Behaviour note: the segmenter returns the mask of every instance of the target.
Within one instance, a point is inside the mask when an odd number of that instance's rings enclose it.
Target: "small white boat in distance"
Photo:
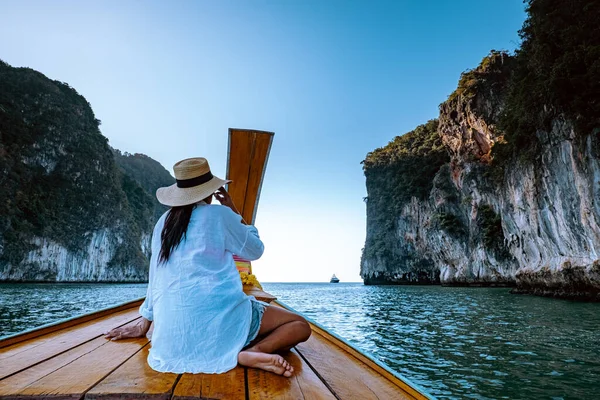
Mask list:
[[[335,274],[334,273],[331,279],[330,278],[330,283],[339,283],[339,279],[337,278]]]

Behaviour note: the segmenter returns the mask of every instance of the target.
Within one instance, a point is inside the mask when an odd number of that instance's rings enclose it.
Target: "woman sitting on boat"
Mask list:
[[[212,175],[207,161],[203,157],[181,160],[173,166],[177,184],[158,189],[156,194],[159,202],[171,207],[158,221],[154,229],[147,295],[140,309],[142,318],[138,324],[111,330],[106,337],[114,340],[145,336],[153,321],[152,345],[148,358],[149,367],[161,372],[184,373],[222,373],[232,369],[238,364],[249,367],[258,368],[288,377],[293,374],[293,367],[280,355],[274,353],[287,350],[299,343],[307,340],[312,332],[305,318],[278,307],[271,307],[243,293],[241,281],[233,259],[233,254],[252,261],[262,256],[264,247],[254,226],[246,225],[223,186],[229,182]],[[213,195],[222,205],[211,205]]]

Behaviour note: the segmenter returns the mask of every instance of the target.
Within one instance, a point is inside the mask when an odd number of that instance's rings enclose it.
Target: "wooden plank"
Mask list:
[[[229,149],[227,175],[226,179],[233,180],[228,185],[228,191],[234,203],[240,212],[243,208],[245,201],[246,191],[250,169],[250,165],[252,157],[252,152],[254,144],[254,135],[245,130],[234,129],[230,129],[229,134]]]
[[[243,367],[239,366],[223,374],[203,374],[200,399],[245,399],[245,376]]]
[[[9,395],[13,395],[21,391],[27,386],[84,355],[105,344],[107,340],[101,337],[85,343],[70,350],[24,370],[0,381],[0,398],[4,398]]]
[[[297,380],[303,395],[303,399],[335,399],[335,397],[328,387],[324,384],[306,362],[299,354],[295,348],[290,351],[295,356],[287,358],[294,368],[294,378]]]
[[[254,224],[262,184],[273,136],[272,134],[266,133],[256,132],[251,162],[243,208],[242,215],[249,224]]]
[[[406,382],[399,378],[389,371],[378,364],[370,358],[362,353],[358,350],[332,334],[313,323],[309,323],[314,336],[316,334],[325,339],[328,346],[334,346],[339,348],[346,352],[351,356],[358,360],[378,374],[380,375],[400,388],[408,394],[418,399],[425,399],[429,398]],[[290,309],[275,301],[271,304],[274,306],[281,307],[286,309]]]
[[[111,399],[133,398],[138,399],[169,400],[171,396],[178,375],[171,373],[161,373],[151,369],[147,362],[150,346],[145,346],[142,350],[137,353],[88,392],[86,393],[85,398],[89,400],[100,399],[106,400]]]
[[[113,315],[103,317],[99,319],[90,321],[48,334],[39,338],[35,338],[29,341],[16,344],[0,350],[2,361],[0,364],[0,379],[57,355],[74,347],[100,336],[106,331],[112,328],[123,325],[139,318],[138,308],[131,308],[118,312]]]
[[[29,349],[39,346],[50,341],[60,339],[66,332],[74,332],[105,321],[119,319],[124,315],[135,315],[132,319],[138,317],[137,308],[134,309],[130,308],[123,311],[116,311],[106,316],[97,318],[74,326],[68,326],[56,331],[51,332],[36,338],[31,339],[10,345],[0,349],[0,361],[14,356]]]
[[[248,368],[248,391],[250,400],[269,399],[288,399],[292,400],[300,399],[311,400],[316,399],[335,400],[335,396],[319,378],[309,366],[298,354],[294,349],[283,356],[294,368],[294,375],[288,378],[261,370]]]
[[[293,377],[288,378],[258,369],[248,368],[248,376],[247,380],[248,388],[249,400],[274,399],[296,400],[304,398],[297,380]]]
[[[173,400],[204,399],[208,400],[221,399],[233,399],[231,400],[245,399],[245,376],[243,367],[238,366],[232,370],[222,374],[183,374],[176,387],[173,396]]]
[[[407,393],[416,398],[421,399],[427,399],[422,394],[402,380],[395,376],[385,369],[378,365],[359,351],[343,342],[338,340],[326,331],[311,323],[311,328],[314,334],[318,334],[329,342],[347,352],[383,377],[398,386]]]
[[[360,398],[365,400],[402,399],[411,399],[415,398],[359,360],[353,357],[349,353],[334,345],[314,331],[309,340],[296,346],[297,350],[334,392],[336,396],[342,399]]]
[[[18,334],[0,340],[0,349],[44,335],[73,326],[80,324],[84,322],[100,318],[104,316],[110,316],[116,312],[139,307],[142,303],[144,299],[138,299],[113,307],[101,310],[91,313],[69,319],[65,321],[62,321]]]
[[[203,374],[187,374],[182,374],[180,379],[175,388],[173,396],[173,400],[181,400],[196,399],[200,398],[202,390],[202,382]]]
[[[7,398],[22,398],[28,396],[32,398],[52,398],[56,400],[81,398],[85,393],[131,357],[149,343],[147,337],[117,341],[106,340],[105,344],[82,356],[70,363],[37,380],[24,388],[13,396]]]

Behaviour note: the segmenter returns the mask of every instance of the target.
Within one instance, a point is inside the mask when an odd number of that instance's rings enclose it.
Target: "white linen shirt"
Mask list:
[[[168,212],[162,215],[154,228],[147,295],[140,309],[140,314],[154,323],[148,362],[151,368],[161,372],[184,373],[223,373],[237,366],[237,357],[248,337],[251,319],[251,298],[243,293],[241,281],[233,259],[233,253],[250,261],[258,259],[262,255],[264,247],[255,227],[242,224],[240,216],[227,207],[220,205],[211,205],[201,202],[193,210],[186,234],[180,243],[172,252],[167,262],[158,264],[158,258],[161,247],[161,234]]]

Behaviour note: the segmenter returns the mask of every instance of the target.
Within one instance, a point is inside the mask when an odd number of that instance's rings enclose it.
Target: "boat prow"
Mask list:
[[[311,321],[312,336],[306,342],[299,344],[285,356],[296,371],[291,379],[261,370],[238,366],[225,374],[186,374],[162,373],[152,370],[146,361],[151,344],[147,337],[113,342],[104,338],[102,333],[116,327],[136,323],[141,317],[138,312],[142,299],[5,338],[0,338],[0,399],[154,399],[159,400],[216,399],[238,400],[261,399],[426,399],[431,398],[420,388],[317,324]],[[259,131],[232,129],[230,133],[229,159],[227,177],[234,180],[228,189],[247,223],[254,223],[258,200],[273,134]],[[243,290],[249,295],[278,307],[290,308],[281,303],[277,303],[274,297],[252,286],[246,285]],[[251,273],[251,263],[238,259],[238,268]]]
[[[142,299],[9,337],[0,339],[0,399],[39,399],[43,398],[64,399],[218,399],[237,400],[286,398],[291,399],[426,399],[431,398],[420,388],[317,324],[311,321],[312,335],[308,341],[299,344],[285,356],[295,369],[294,377],[286,378],[261,370],[238,366],[224,374],[177,374],[156,372],[149,367],[146,361],[151,344],[148,338],[111,341],[103,338],[103,332],[115,327],[136,323],[140,317],[138,311]],[[290,308],[274,301],[271,306]]]

